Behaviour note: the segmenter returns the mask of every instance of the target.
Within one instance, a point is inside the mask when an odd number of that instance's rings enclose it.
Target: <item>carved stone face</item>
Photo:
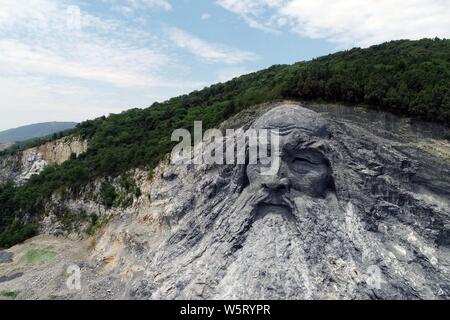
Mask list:
[[[296,106],[281,106],[271,110],[260,118],[255,124],[255,129],[278,129],[280,134],[280,145],[279,150],[280,164],[273,175],[261,174],[267,171],[270,165],[256,164],[247,166],[247,174],[251,188],[262,189],[269,195],[263,200],[263,204],[278,206],[291,206],[292,199],[301,193],[314,197],[323,197],[332,184],[331,179],[331,168],[328,160],[319,149],[328,134],[325,121],[320,115],[310,110]]]

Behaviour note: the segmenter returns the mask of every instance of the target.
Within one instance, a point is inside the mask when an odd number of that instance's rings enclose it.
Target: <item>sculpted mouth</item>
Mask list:
[[[276,206],[285,207],[289,207],[288,203],[287,203],[281,199],[277,198],[270,198],[265,200],[260,203],[261,205]]]
[[[267,196],[260,199],[258,203],[255,205],[259,208],[269,207],[272,208],[282,208],[283,210],[287,210],[292,211],[293,207],[292,202],[285,193],[277,192],[270,192]]]
[[[296,219],[294,215],[295,206],[293,201],[289,198],[289,193],[273,191],[266,194],[266,196],[259,199],[260,201],[256,204],[255,209],[255,221],[261,219],[262,219],[268,215],[280,215],[284,217],[288,221],[295,221]]]
[[[262,202],[257,206],[256,211],[255,220],[257,220],[262,219],[268,215],[272,214],[284,216],[286,220],[292,221],[294,218],[292,210],[290,206],[289,206],[285,203],[275,204],[264,202]]]
[[[276,192],[272,192],[259,203],[263,204],[277,206],[279,206],[291,208],[291,202],[286,195],[287,194]]]

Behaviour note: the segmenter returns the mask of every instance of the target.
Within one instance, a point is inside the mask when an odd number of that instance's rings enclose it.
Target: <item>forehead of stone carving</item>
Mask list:
[[[297,105],[282,105],[272,109],[257,119],[254,125],[254,128],[259,129],[279,129],[282,135],[289,133],[296,129],[314,136],[325,137],[328,133],[326,121],[322,117],[321,115],[313,111]]]

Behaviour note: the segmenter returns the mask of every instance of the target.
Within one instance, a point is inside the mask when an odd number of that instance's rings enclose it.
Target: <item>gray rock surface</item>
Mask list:
[[[18,273],[14,273],[9,275],[1,276],[0,277],[0,283],[5,282],[6,282],[19,278],[23,276],[23,273],[19,272]]]
[[[255,127],[281,127],[284,154],[278,175],[270,182],[254,173],[256,168],[241,166],[199,166],[167,168],[176,178],[156,181],[151,195],[162,229],[149,240],[145,235],[129,234],[143,251],[132,252],[138,256],[146,255],[143,273],[129,285],[131,297],[157,299],[165,298],[196,299],[208,298],[267,299],[370,299],[448,298],[450,294],[449,251],[448,243],[450,175],[448,162],[423,151],[412,143],[392,136],[388,139],[347,120],[329,118],[325,125],[326,117],[288,104],[274,109],[256,120]]]
[[[13,154],[0,157],[0,184],[3,184],[7,182],[12,182],[17,185],[21,185],[30,179],[32,175],[39,174],[48,164],[61,164],[70,158],[71,154],[75,154],[77,156],[83,153],[87,150],[87,141],[83,141],[78,138],[72,137],[66,137],[61,139],[45,143],[39,146],[27,149]]]
[[[93,238],[65,244],[63,237],[51,241],[54,252],[66,248],[55,260],[40,268],[21,267],[22,277],[0,284],[0,289],[19,290],[21,298],[41,298],[55,294],[60,298],[143,299],[450,299],[450,162],[447,156],[450,144],[439,136],[444,130],[414,132],[416,125],[404,119],[353,109],[347,112],[340,106],[308,106],[309,111],[291,102],[278,105],[266,105],[246,111],[223,124],[221,128],[280,128],[281,161],[275,176],[262,176],[260,165],[173,165],[166,159],[149,176],[144,172],[134,172],[143,194],[128,208],[113,214],[109,223]],[[83,281],[81,291],[70,291],[65,286],[64,267],[74,263],[81,266]],[[90,252],[71,254],[82,247],[89,248]],[[39,279],[39,285],[34,285],[30,279]],[[22,247],[13,250],[26,250]]]
[[[14,255],[13,253],[5,251],[0,251],[0,264],[2,264],[11,263]]]

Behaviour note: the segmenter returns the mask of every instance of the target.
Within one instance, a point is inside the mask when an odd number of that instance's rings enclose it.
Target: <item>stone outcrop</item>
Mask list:
[[[83,141],[75,137],[66,137],[61,139],[49,142],[36,147],[30,148],[14,154],[0,157],[0,184],[11,181],[18,185],[22,184],[28,180],[33,174],[39,174],[48,164],[61,164],[69,159],[72,154],[77,156],[83,153],[87,150],[87,141]]]

